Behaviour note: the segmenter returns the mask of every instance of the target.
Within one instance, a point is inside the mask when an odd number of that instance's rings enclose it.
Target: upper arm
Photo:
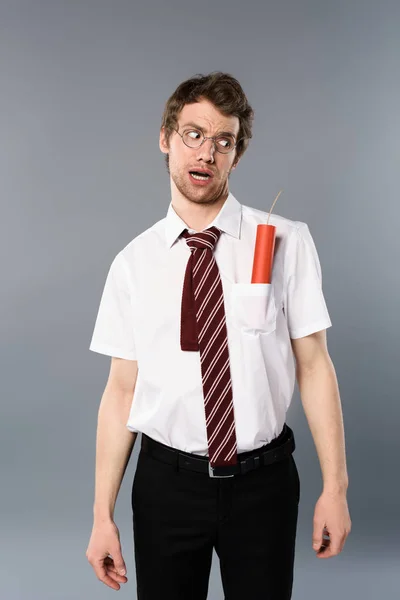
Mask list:
[[[327,346],[326,329],[323,329],[301,338],[291,339],[291,343],[296,362],[296,370],[311,371],[319,365],[323,361],[330,360]]]
[[[283,288],[282,300],[289,333],[291,339],[308,337],[312,333],[326,329],[332,325],[322,288],[322,271],[316,247],[309,229],[306,223],[298,222],[298,226],[292,230],[286,241],[284,263]]]
[[[136,383],[138,371],[138,361],[114,357],[111,358],[110,370],[107,385],[115,388],[124,393],[133,394]]]
[[[136,361],[137,355],[134,331],[135,330],[133,304],[134,293],[126,260],[121,251],[114,259],[108,271],[102,294],[89,349],[95,352],[130,361]]]

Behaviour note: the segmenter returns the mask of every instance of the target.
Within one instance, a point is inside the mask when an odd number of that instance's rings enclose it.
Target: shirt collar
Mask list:
[[[236,238],[240,238],[240,231],[242,212],[241,205],[230,192],[227,198],[219,212],[213,221],[206,228],[215,226],[224,232]],[[165,230],[166,242],[169,249],[172,246],[184,229],[189,229],[188,225],[181,218],[176,212],[171,201],[167,213],[165,225]]]

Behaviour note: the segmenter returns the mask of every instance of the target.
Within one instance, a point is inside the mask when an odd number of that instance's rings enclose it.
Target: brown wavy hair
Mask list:
[[[167,145],[173,132],[172,127],[176,127],[179,114],[185,105],[207,99],[225,116],[236,116],[239,120],[238,143],[236,147],[235,164],[246,150],[252,135],[252,126],[254,118],[254,113],[240,84],[231,74],[218,71],[215,71],[207,75],[197,74],[193,77],[181,83],[167,100],[162,117],[161,127],[165,127],[165,134]],[[165,154],[167,168],[169,171],[169,155]]]

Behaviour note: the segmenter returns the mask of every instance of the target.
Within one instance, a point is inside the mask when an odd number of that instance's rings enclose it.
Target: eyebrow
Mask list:
[[[189,126],[195,127],[195,128],[200,130],[203,132],[204,132],[203,128],[199,125],[191,121],[182,125],[182,128]],[[222,131],[220,132],[219,132],[215,135],[224,135],[228,134],[231,135],[236,138],[236,134],[231,131]]]

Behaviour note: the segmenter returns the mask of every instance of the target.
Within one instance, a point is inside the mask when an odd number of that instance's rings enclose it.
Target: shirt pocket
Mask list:
[[[277,313],[273,287],[271,283],[233,283],[231,289],[231,315],[233,324],[243,332],[252,335],[272,333],[276,329]]]

